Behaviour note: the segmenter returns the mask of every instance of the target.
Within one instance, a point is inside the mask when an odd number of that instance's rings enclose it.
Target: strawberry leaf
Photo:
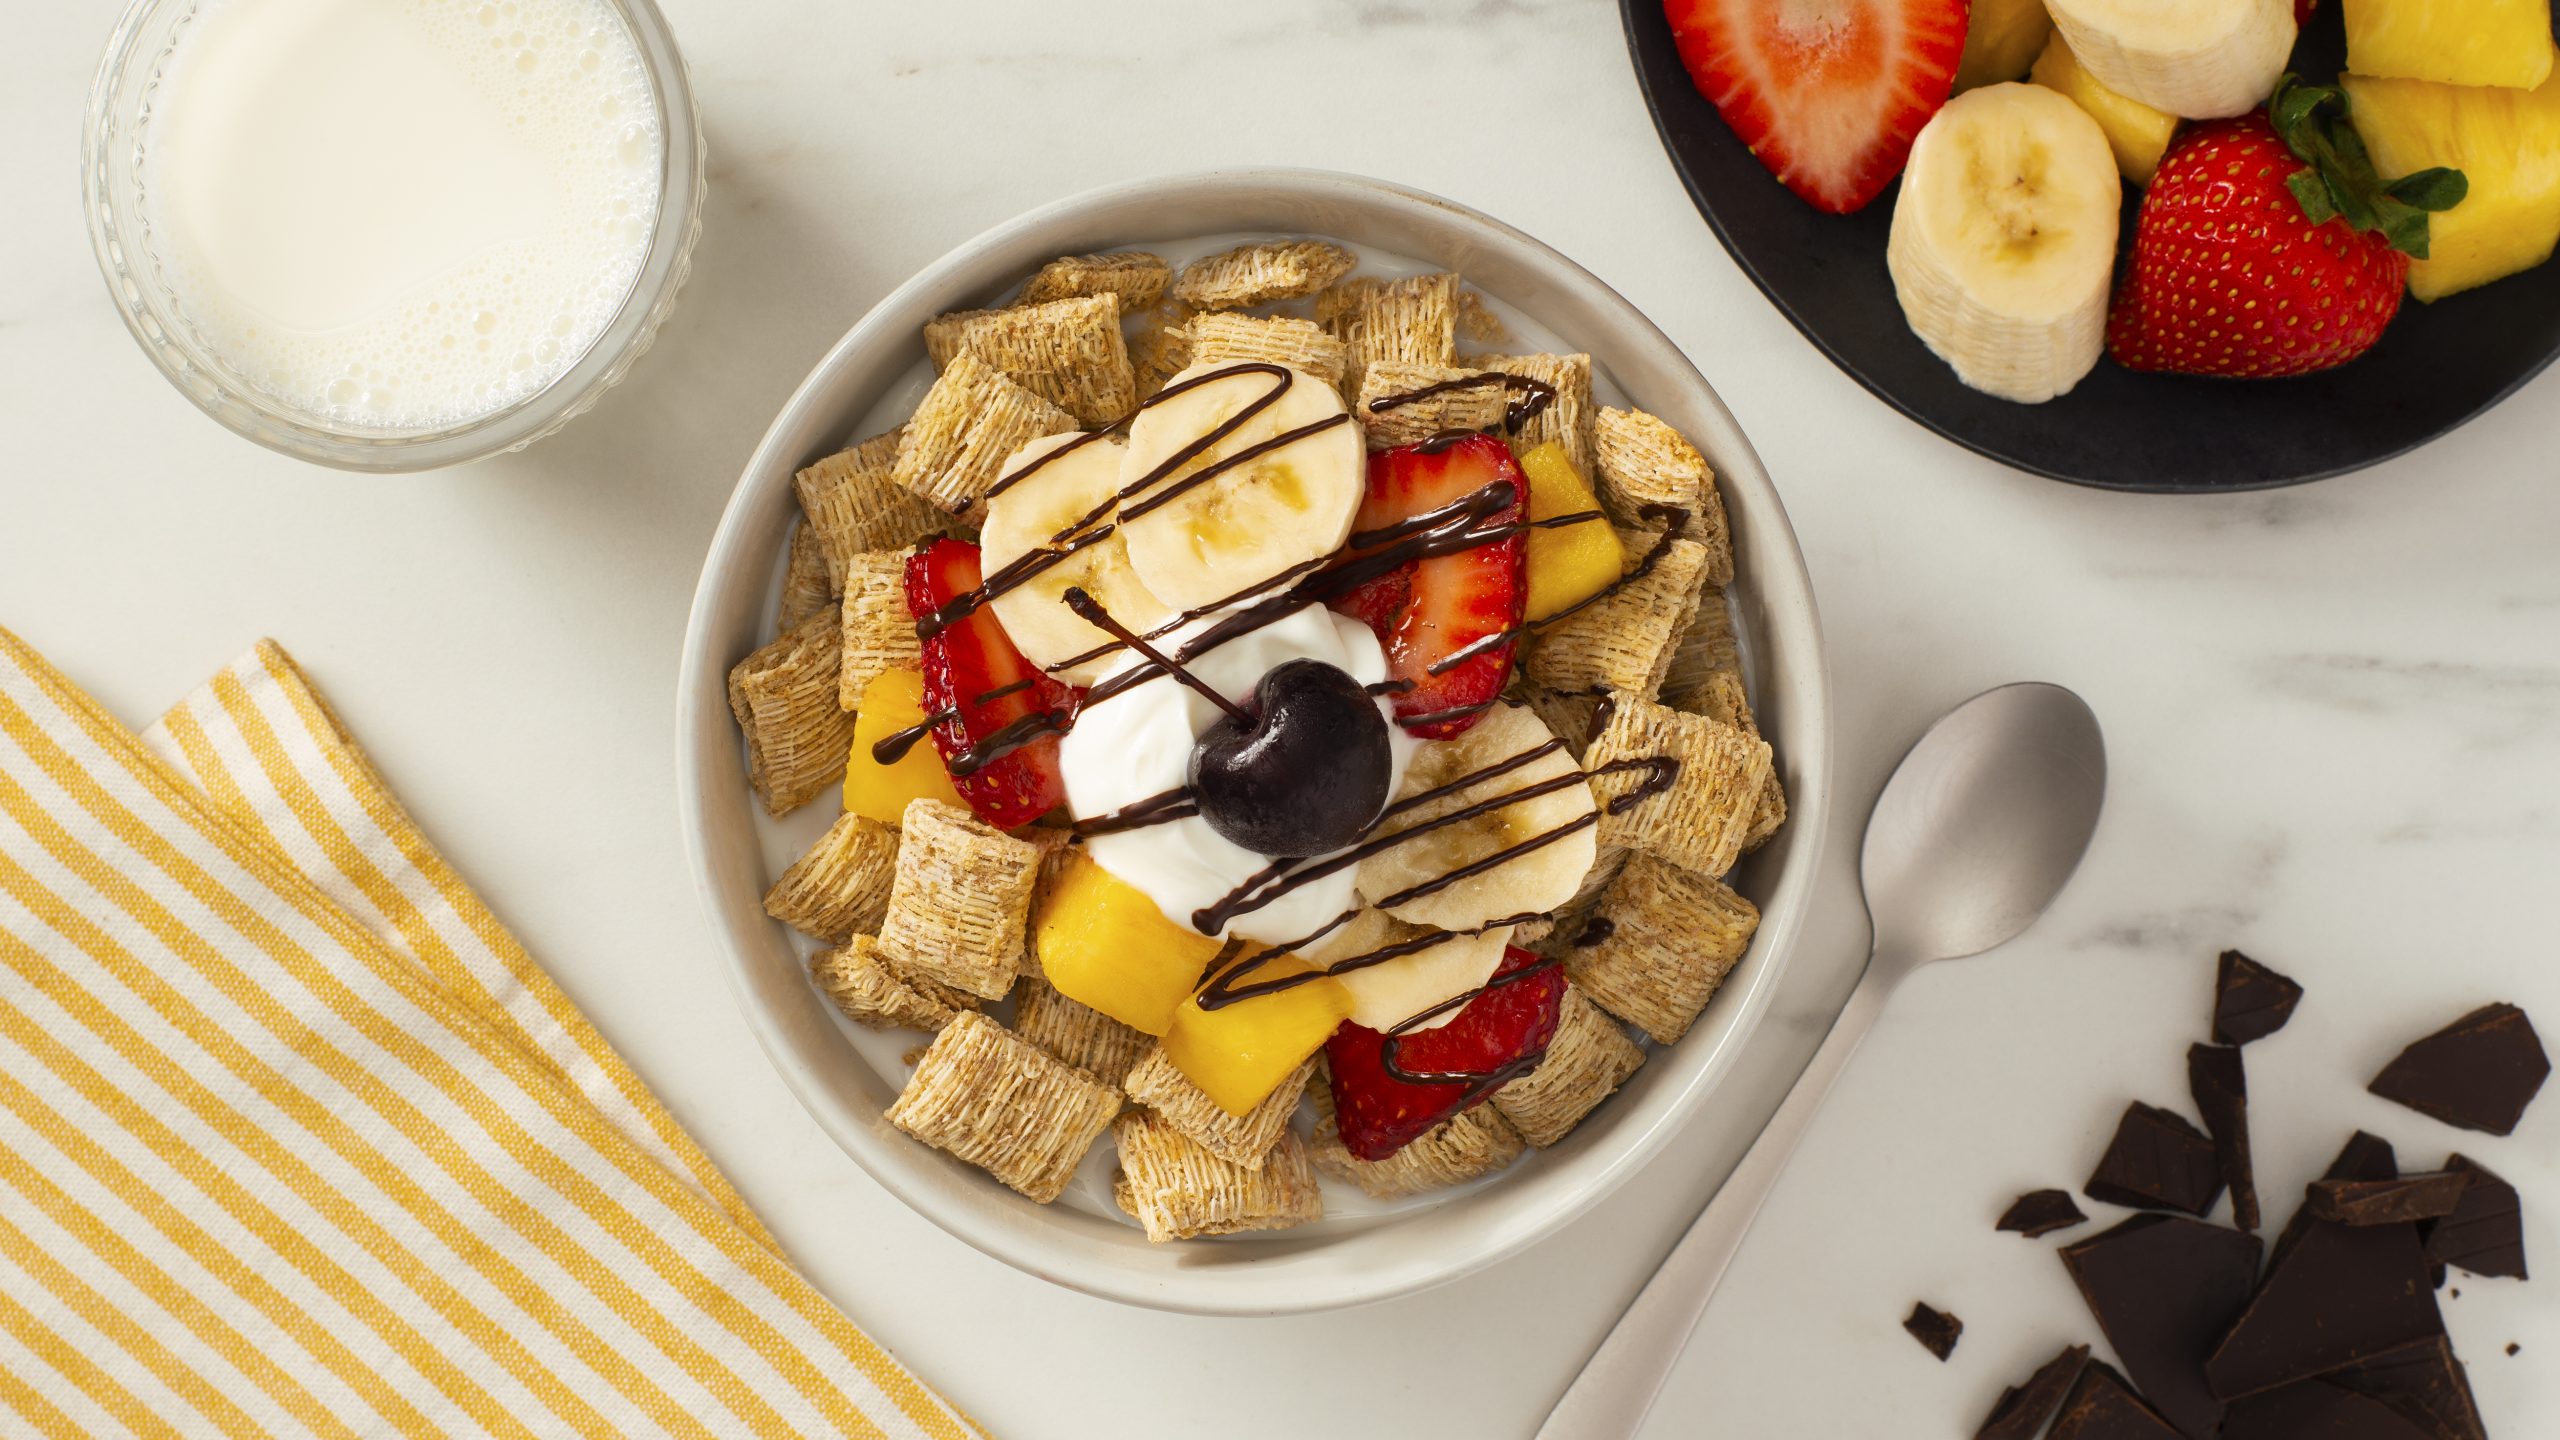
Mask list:
[[[2429,213],[2453,208],[2467,194],[2467,181],[2461,172],[2440,167],[2417,172],[2386,186],[2376,174],[2370,152],[2352,123],[2350,98],[2340,87],[2304,85],[2289,73],[2279,84],[2268,108],[2269,119],[2287,147],[2309,167],[2287,178],[2287,186],[2313,225],[2340,218],[2354,231],[2379,233],[2392,247],[2414,258],[2428,258],[2430,239]]]
[[[2439,212],[2452,209],[2467,198],[2468,182],[2463,172],[2445,167],[2435,167],[2407,175],[2392,183],[2388,192],[2392,198],[2421,211]]]

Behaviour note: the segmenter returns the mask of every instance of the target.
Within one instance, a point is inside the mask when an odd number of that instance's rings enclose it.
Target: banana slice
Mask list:
[[[2122,196],[2117,161],[2100,126],[2068,98],[2042,86],[2005,82],[1952,98],[1922,129],[1912,149],[1892,218],[1887,260],[1909,326],[1971,387],[2015,401],[2038,403],[2069,391],[2094,367],[2101,353]]]
[[[1427,948],[1339,973],[1339,978],[1353,1002],[1352,1021],[1383,1032],[1485,983],[1497,970],[1514,933],[1512,927],[1498,927],[1478,935],[1451,934],[1404,923],[1379,910],[1367,909],[1313,944],[1299,947],[1300,958],[1328,966],[1386,947],[1437,936]],[[1456,1016],[1455,1009],[1413,1027],[1415,1032],[1437,1028]]]
[[[1060,597],[1070,586],[1084,589],[1125,625],[1145,631],[1174,613],[1140,581],[1129,561],[1123,538],[1115,531],[1103,540],[1084,546],[992,599],[992,607],[1008,635],[1026,657],[1072,685],[1089,685],[1119,657],[1115,651],[1071,666],[1061,662],[1111,644],[1109,636],[1066,608]],[[1106,435],[1042,465],[989,500],[980,538],[984,573],[991,576],[1036,550],[1058,549],[1051,538],[1084,517],[1109,507],[1121,479],[1125,442]],[[1000,474],[1010,475],[1084,436],[1078,431],[1034,439],[1009,458]]]
[[[2233,116],[2264,103],[2283,74],[2298,31],[2293,0],[2048,0],[2051,15],[2079,63],[2108,89],[2174,115],[2197,119]]]
[[[1359,428],[1349,418],[1243,462],[1167,500],[1161,498],[1199,470],[1291,431],[1348,414],[1338,393],[1320,378],[1289,370],[1289,382],[1274,402],[1142,493],[1123,501],[1123,532],[1136,575],[1167,605],[1186,610],[1227,602],[1343,545],[1365,487],[1365,453]],[[1132,420],[1121,485],[1131,486],[1272,391],[1279,378],[1255,369],[1212,380],[1153,402]],[[1231,362],[1210,362],[1183,371],[1165,385],[1169,392],[1196,378],[1234,368]]]
[[[1382,836],[1421,830],[1412,839],[1386,847],[1360,863],[1359,891],[1377,904],[1586,820],[1597,810],[1592,793],[1574,757],[1559,747],[1531,761],[1388,817],[1379,829]],[[1398,920],[1455,931],[1471,930],[1513,915],[1549,913],[1573,898],[1597,856],[1596,826],[1582,822],[1579,827],[1444,886],[1385,907]],[[1528,708],[1497,705],[1463,736],[1419,745],[1399,793],[1401,799],[1433,791],[1542,746],[1556,737]],[[1562,779],[1571,783],[1454,823],[1423,830],[1432,821],[1481,803]]]

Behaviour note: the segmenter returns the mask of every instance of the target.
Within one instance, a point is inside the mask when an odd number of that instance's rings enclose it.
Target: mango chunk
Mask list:
[[[1602,507],[1592,487],[1573,465],[1560,442],[1549,441],[1520,458],[1520,466],[1530,486],[1528,509],[1532,522],[1593,511],[1594,518],[1584,523],[1528,531],[1526,554],[1527,591],[1525,617],[1531,621],[1545,619],[1596,594],[1621,578],[1627,562],[1624,548],[1606,518],[1597,514]]]
[[[2382,177],[2393,178],[2437,165],[2460,169],[2468,180],[2468,193],[2453,209],[2430,216],[2429,258],[2411,263],[2410,293],[2428,302],[2537,266],[2549,259],[2560,242],[2560,74],[2531,91],[2349,75],[2341,80],[2350,97],[2353,120]]]
[[[1197,996],[1187,997],[1176,1011],[1163,1041],[1167,1058],[1226,1112],[1239,1116],[1247,1114],[1311,1056],[1352,1012],[1351,997],[1341,981],[1327,974],[1288,988],[1242,998],[1216,1009],[1204,1009]],[[1290,954],[1256,965],[1245,985],[1321,969]]]
[[[2148,186],[2179,122],[2177,117],[2128,97],[2104,85],[2082,67],[2060,33],[2055,33],[2032,66],[2032,81],[2063,94],[2099,123],[2124,178],[2137,185]]]
[[[873,754],[874,743],[915,726],[924,720],[922,675],[913,669],[891,669],[875,677],[861,695],[843,790],[845,811],[891,826],[898,825],[909,801],[930,798],[964,809],[968,808],[952,785],[930,736],[918,739],[895,763],[883,764]]]
[[[2551,76],[2554,64],[2550,0],[2341,0],[2348,45],[2348,70],[2359,75],[2432,81],[2449,84],[2535,89]]]
[[[1080,852],[1062,866],[1034,902],[1039,918],[1032,937],[1032,950],[1050,984],[1062,994],[1149,1035],[1166,1036],[1221,944],[1169,919],[1148,895],[1123,881]]]

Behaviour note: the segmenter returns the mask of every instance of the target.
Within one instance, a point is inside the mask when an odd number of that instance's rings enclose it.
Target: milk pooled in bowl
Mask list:
[[[179,32],[142,134],[142,209],[151,247],[186,323],[239,377],[285,407],[340,425],[430,433],[495,413],[539,392],[584,355],[615,316],[648,254],[660,203],[663,145],[657,103],[633,34],[609,0],[206,0]]]

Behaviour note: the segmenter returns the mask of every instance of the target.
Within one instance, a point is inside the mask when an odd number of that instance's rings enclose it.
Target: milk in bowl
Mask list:
[[[661,203],[665,136],[649,70],[623,14],[608,0],[203,0],[173,35],[155,99],[137,129],[140,222],[177,316],[234,377],[280,407],[330,426],[404,435],[447,431],[519,405],[567,372],[615,319],[648,257]]]

